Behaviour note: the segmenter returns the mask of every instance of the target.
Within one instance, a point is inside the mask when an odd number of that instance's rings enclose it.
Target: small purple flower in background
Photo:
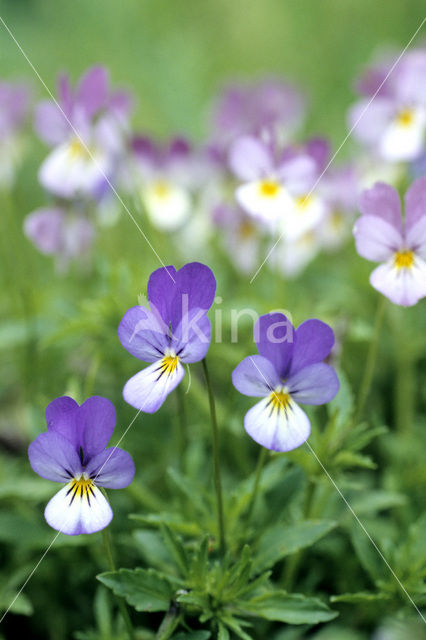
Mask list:
[[[15,169],[21,158],[23,145],[20,135],[28,113],[30,98],[30,93],[28,87],[22,84],[16,84],[5,82],[0,82],[0,188],[9,188],[13,183],[15,175]]]
[[[198,362],[204,358],[210,345],[211,325],[206,314],[213,303],[216,287],[216,282],[212,272],[206,265],[194,262],[185,265],[178,271],[172,266],[160,268],[151,274],[148,284],[148,298],[150,309],[140,306],[136,306],[128,310],[119,325],[118,334],[122,345],[127,351],[140,360],[153,363],[132,377],[126,384],[123,390],[124,399],[135,408],[148,413],[156,412],[167,396],[182,380],[185,372],[182,364]]]
[[[349,123],[351,127],[355,126],[353,136],[366,145],[373,153],[390,162],[407,161],[417,158],[424,148],[424,139],[426,128],[426,49],[415,49],[405,54],[396,67],[391,71],[394,60],[386,60],[368,69],[358,83],[358,90],[364,97],[352,107],[349,113]],[[379,93],[369,102],[379,89]]]
[[[271,145],[253,136],[243,136],[233,143],[230,150],[229,161],[231,170],[234,174],[243,184],[237,187],[235,194],[237,200],[241,207],[251,215],[259,219],[272,228],[276,228],[279,223],[286,224],[285,219],[288,215],[291,221],[295,203],[300,195],[307,193],[315,180],[316,168],[315,162],[307,153],[303,154],[284,153],[278,156]],[[292,228],[291,222],[288,228]]]
[[[396,189],[384,183],[376,183],[373,188],[364,191],[361,195],[359,209],[363,215],[357,220],[354,230],[357,251],[363,257],[371,261],[383,263],[372,272],[370,279],[372,286],[396,304],[404,306],[412,306],[426,295],[426,176],[413,182],[405,195],[405,218],[403,222],[400,198]]]
[[[256,135],[261,133],[264,129],[273,130],[282,143],[289,138],[289,134],[293,132],[302,121],[305,111],[305,99],[299,90],[290,84],[280,79],[271,77],[261,80],[256,84],[248,85],[237,82],[225,88],[218,97],[214,106],[212,115],[213,133],[213,140],[222,148],[239,137],[246,135]]]
[[[136,166],[142,180],[141,193],[142,199],[148,215],[153,225],[159,229],[171,231],[181,227],[188,218],[194,205],[194,193],[200,185],[203,175],[202,160],[185,139],[177,138],[172,140],[167,147],[161,148],[147,137],[137,136],[133,140],[132,145]]]
[[[254,338],[260,354],[247,357],[234,369],[232,377],[235,388],[242,394],[263,399],[248,411],[244,420],[244,425],[247,432],[256,442],[268,449],[276,451],[288,451],[296,448],[308,439],[310,432],[310,421],[298,404],[319,405],[331,401],[338,392],[339,382],[334,369],[322,361],[330,354],[334,341],[334,333],[328,325],[316,319],[307,320],[295,330],[289,320],[282,313],[271,313],[260,317],[254,328]]]
[[[35,128],[41,139],[54,148],[40,168],[39,177],[41,184],[49,191],[62,198],[73,198],[77,196],[94,196],[105,180],[112,177],[125,146],[125,137],[131,106],[130,95],[122,91],[110,92],[108,72],[104,67],[96,66],[88,70],[81,78],[77,88],[73,90],[66,75],[60,76],[58,88],[58,101],[60,108],[52,101],[43,101],[37,107],[35,117]]]
[[[26,235],[40,252],[47,255],[52,255],[56,257],[56,263],[59,271],[64,271],[68,266],[70,260],[87,255],[95,237],[95,230],[93,225],[84,214],[78,211],[69,211],[62,207],[41,208],[34,211],[25,218],[24,225],[24,231]]]
[[[90,397],[80,407],[72,398],[65,396],[58,398],[49,404],[46,410],[47,432],[39,435],[29,447],[28,455],[33,470],[41,477],[55,482],[67,484],[50,501],[45,510],[45,518],[51,527],[67,535],[90,534],[101,530],[109,524],[113,516],[110,505],[98,487],[120,489],[128,486],[133,480],[135,468],[132,458],[128,453],[116,447],[106,448],[113,432],[116,421],[115,408],[108,399],[97,396]]]
[[[320,236],[322,246],[326,249],[332,250],[340,247],[345,240],[350,237],[352,227],[355,217],[360,187],[360,179],[357,170],[351,165],[335,168],[328,170],[321,181],[321,190],[322,196],[326,204],[325,214],[318,227],[318,232]]]

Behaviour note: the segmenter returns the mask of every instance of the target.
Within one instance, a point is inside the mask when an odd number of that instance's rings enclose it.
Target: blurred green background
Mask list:
[[[378,46],[392,46],[400,49],[406,45],[424,17],[425,4],[422,0],[267,0],[76,0],[72,2],[49,0],[1,0],[2,16],[30,59],[49,87],[53,87],[58,69],[70,70],[75,78],[89,65],[98,62],[109,66],[115,83],[129,86],[135,91],[139,104],[136,122],[140,127],[163,136],[178,130],[200,137],[204,130],[206,103],[227,78],[243,75],[249,77],[270,72],[283,73],[301,84],[311,97],[310,129],[329,135],[338,143],[345,132],[345,110],[351,100],[351,81]],[[0,31],[2,76],[32,76],[28,64],[3,27]]]

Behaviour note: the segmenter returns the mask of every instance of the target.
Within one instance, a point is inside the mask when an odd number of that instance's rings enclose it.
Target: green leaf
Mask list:
[[[219,640],[230,640],[230,635],[228,630],[224,624],[220,623],[219,622],[218,639]]]
[[[342,594],[330,597],[330,602],[334,602],[355,603],[353,604],[361,603],[374,602],[378,600],[385,600],[391,598],[388,594],[380,592],[379,593],[365,592],[358,592],[356,593],[350,593]]]
[[[181,632],[171,638],[171,640],[209,640],[211,637],[211,632],[206,630],[198,630],[200,631],[186,632]]]
[[[130,605],[134,606],[137,611],[168,611],[173,594],[173,589],[169,581],[161,574],[152,569],[147,570],[138,568],[134,570],[123,569],[113,572],[105,572],[96,577],[100,581],[113,591],[116,595],[124,597]]]
[[[333,464],[336,466],[343,468],[359,467],[369,469],[376,469],[377,467],[376,463],[369,456],[365,455],[352,451],[346,450],[341,451],[335,456]]]
[[[32,604],[28,598],[24,593],[20,593],[16,599],[16,593],[11,591],[7,591],[2,592],[0,596],[0,611],[5,612],[10,606],[10,612],[21,615],[31,616],[33,612],[33,608]]]
[[[180,569],[183,576],[185,576],[188,572],[188,565],[189,563],[185,547],[180,539],[168,526],[163,524],[160,529],[165,544],[176,564]]]
[[[362,566],[375,582],[382,579],[389,580],[389,573],[383,560],[375,547],[376,541],[373,544],[365,532],[356,521],[352,523],[351,540],[358,558]]]
[[[202,535],[203,532],[200,526],[196,523],[187,520],[183,520],[181,516],[174,513],[165,512],[160,514],[149,514],[145,515],[139,514],[130,514],[130,519],[138,521],[144,524],[159,527],[163,524],[167,525],[169,528],[182,534],[196,537]]]
[[[307,597],[302,594],[288,594],[284,591],[276,591],[263,594],[246,602],[236,603],[240,611],[246,614],[250,614],[273,621],[278,621],[290,624],[316,624],[320,622],[325,622],[334,619],[338,614],[338,612],[330,610],[328,606],[319,599],[311,597]]]
[[[362,513],[372,513],[398,506],[404,506],[407,502],[407,498],[403,494],[395,492],[382,490],[369,490],[363,491],[362,495],[351,498],[351,505],[356,514],[358,515]]]
[[[256,546],[257,552],[254,557],[253,562],[253,570],[257,573],[271,567],[277,562],[288,555],[294,553],[303,548],[310,546],[334,528],[337,524],[332,521],[307,521],[298,524],[286,526],[282,524],[276,525],[267,530],[260,537]]]

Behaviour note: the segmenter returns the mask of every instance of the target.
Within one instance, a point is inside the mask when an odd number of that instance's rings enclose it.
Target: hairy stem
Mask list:
[[[212,431],[214,466],[214,479],[217,501],[218,524],[219,534],[219,545],[220,555],[224,556],[226,549],[225,531],[224,516],[220,467],[219,458],[219,446],[218,429],[216,415],[215,402],[206,360],[204,357],[202,364],[208,393]]]

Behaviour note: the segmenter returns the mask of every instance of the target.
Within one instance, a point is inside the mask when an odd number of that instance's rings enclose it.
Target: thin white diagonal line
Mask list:
[[[16,45],[30,67],[62,115],[81,144],[99,172],[105,180],[119,202],[137,228],[141,235],[161,264],[166,270],[170,278],[175,282],[174,278],[159,255],[131,212],[103,170],[101,166],[88,147],[78,131],[71,122],[34,65],[0,14],[0,21]]]
[[[338,486],[335,481],[327,470],[310,444],[306,441],[305,443],[308,447],[310,451],[315,458],[325,474],[355,519],[358,524],[366,535],[373,546],[406,596],[425,624],[426,624],[426,620],[410,595],[374,540]],[[281,408],[285,408],[280,398],[277,394],[274,389],[271,388],[266,378],[255,362],[252,356],[250,356],[250,360],[260,374]]]
[[[308,193],[305,195],[301,204],[303,206],[308,200],[338,154],[349,138],[372,103],[387,80],[398,64],[408,48],[423,26],[426,21],[426,17],[425,17],[393,64],[384,79],[379,86],[376,91],[367,104],[337,149],[321,173]],[[285,234],[281,232],[278,238],[255,273],[250,280],[251,285]]]

